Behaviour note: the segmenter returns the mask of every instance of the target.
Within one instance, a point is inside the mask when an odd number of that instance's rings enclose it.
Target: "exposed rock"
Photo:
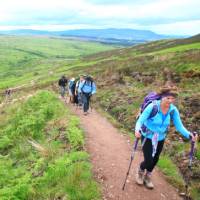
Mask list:
[[[142,77],[142,82],[145,84],[143,85],[147,85],[153,83],[155,79],[153,76],[144,76],[146,77]]]
[[[131,72],[130,75],[134,78],[141,75],[141,73],[139,72]]]

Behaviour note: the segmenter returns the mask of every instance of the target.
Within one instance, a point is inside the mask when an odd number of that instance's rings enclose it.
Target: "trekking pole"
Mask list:
[[[90,98],[90,109],[92,113],[92,95]]]
[[[125,179],[122,189],[123,191],[125,188],[126,182],[129,174],[132,162],[134,158],[134,157],[137,147],[139,139],[140,138],[136,138],[135,142],[134,143],[133,150],[131,154],[131,158],[128,169]]]
[[[188,176],[186,180],[185,187],[185,198],[186,200],[190,200],[190,197],[188,189],[189,189],[190,180],[192,171],[192,165],[193,159],[195,148],[195,141],[191,140],[191,147],[189,155],[189,162],[188,167],[189,171]],[[193,135],[196,136],[197,134],[197,132],[193,132]]]

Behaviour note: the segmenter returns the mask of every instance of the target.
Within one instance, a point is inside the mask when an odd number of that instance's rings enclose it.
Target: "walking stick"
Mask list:
[[[92,105],[92,96],[91,96],[89,101],[90,103],[89,102],[91,113],[93,108]]]
[[[128,169],[125,179],[122,189],[123,191],[125,188],[126,182],[129,174],[132,162],[134,158],[134,157],[137,147],[139,139],[140,138],[136,138],[133,148],[133,150],[131,154],[131,158]]]
[[[189,170],[188,177],[187,176],[185,183],[186,181],[185,186],[185,200],[190,200],[189,189],[190,180],[192,173],[192,164],[195,148],[195,141],[192,141],[191,139],[191,147],[189,155],[189,159],[188,170]],[[196,136],[197,134],[197,132],[194,132],[193,135]]]

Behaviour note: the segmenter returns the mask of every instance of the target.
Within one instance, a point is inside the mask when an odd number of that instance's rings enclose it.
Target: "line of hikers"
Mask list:
[[[84,115],[87,115],[90,105],[90,103],[92,95],[96,93],[96,85],[92,76],[90,75],[80,75],[79,77],[75,79],[73,76],[69,81],[65,76],[63,76],[59,79],[58,84],[60,87],[60,93],[62,98],[64,98],[67,91],[68,91],[69,97],[69,101],[75,105],[80,106],[78,107],[83,108]]]

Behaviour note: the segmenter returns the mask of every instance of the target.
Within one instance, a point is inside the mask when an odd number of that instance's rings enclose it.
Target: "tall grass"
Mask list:
[[[79,199],[86,200],[96,200],[100,198],[100,193],[97,185],[94,181],[91,172],[91,166],[89,162],[89,157],[87,153],[83,151],[84,139],[83,132],[79,127],[79,120],[68,112],[60,101],[51,93],[46,91],[42,91],[19,106],[11,113],[8,110],[9,119],[6,119],[5,123],[1,123],[0,138],[0,199],[6,200],[11,199],[28,200],[64,199],[75,200]]]

